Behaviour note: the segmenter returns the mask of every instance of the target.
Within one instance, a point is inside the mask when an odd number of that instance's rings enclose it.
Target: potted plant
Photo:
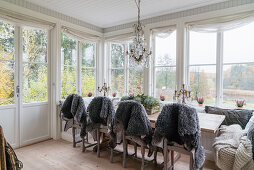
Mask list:
[[[161,94],[160,99],[161,101],[165,101],[165,96],[162,96]]]
[[[90,92],[86,95],[88,95],[88,97],[92,97],[93,94]]]
[[[202,107],[204,102],[204,99],[203,98],[199,98],[197,97],[196,101],[197,101],[200,107]]]
[[[121,99],[121,101],[128,100],[134,100],[140,103],[145,107],[147,114],[154,114],[156,112],[160,111],[160,103],[156,98],[149,96],[145,96],[144,94],[140,95],[134,96],[134,94],[130,94],[129,96],[123,96]]]
[[[246,104],[245,101],[246,100],[236,100],[236,105],[238,109],[242,109],[244,107],[242,106]]]
[[[135,95],[133,94],[129,94],[129,99],[134,99]]]
[[[115,97],[116,97],[117,93],[112,93],[112,96]]]

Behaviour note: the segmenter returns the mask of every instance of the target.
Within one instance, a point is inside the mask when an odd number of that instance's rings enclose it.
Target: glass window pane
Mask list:
[[[23,47],[23,61],[28,62],[43,62],[43,63],[47,62],[47,31],[45,30],[38,29],[34,29],[24,28],[26,29],[22,29]]]
[[[129,69],[129,81],[128,86],[129,90],[129,94],[135,94],[135,95],[139,94],[143,94],[144,78],[143,71],[137,71],[134,69]]]
[[[111,93],[117,93],[119,97],[120,96],[123,96],[124,92],[124,83],[125,79],[124,74],[124,69],[112,69],[111,72],[111,83],[110,87],[111,89]]]
[[[215,33],[199,33],[190,31],[190,42],[189,47],[190,65],[197,64],[216,64],[216,48],[217,34]]]
[[[124,60],[125,56],[125,51],[124,44],[111,44],[111,67],[114,68],[122,68],[124,67],[125,59]]]
[[[14,64],[13,62],[1,61],[0,59],[0,105],[14,104],[14,73],[15,67],[14,69]]]
[[[81,87],[82,95],[83,97],[87,97],[87,94],[91,92],[91,94],[92,92],[94,96],[95,94],[95,71],[94,69],[90,69],[82,68],[81,75]]]
[[[24,64],[23,77],[23,103],[37,102],[42,101],[47,101],[47,65],[45,64],[32,64],[26,63],[28,64]]]
[[[193,98],[195,103],[196,103],[195,99],[198,97],[201,98],[203,97],[205,101],[205,104],[215,104],[216,90],[216,67],[215,65],[213,66],[191,66],[190,69],[190,84]]]
[[[247,25],[236,29],[224,32],[224,50],[223,48],[224,55],[223,57],[224,63],[237,63],[250,62],[254,62],[254,50],[253,46],[254,42],[254,22],[252,23]]]
[[[164,35],[160,34],[159,35],[155,37],[155,43],[156,41],[155,48],[155,65],[170,66],[175,66],[176,64],[176,32],[175,30],[172,34],[168,35],[162,34]]]
[[[167,67],[161,67],[163,68],[156,68],[155,72],[156,86],[155,93],[155,97],[159,98],[161,95],[165,96],[166,99],[164,100],[168,101],[172,101],[173,99],[175,87],[176,77],[176,68],[174,67],[165,68]]]
[[[72,94],[76,94],[76,67],[62,66],[61,73],[61,98],[64,99],[69,95]]]
[[[254,78],[254,64],[242,65],[244,64],[235,64],[233,65],[224,65],[223,70],[223,104],[228,106],[235,107],[235,100],[240,99],[244,99],[246,102],[246,107],[250,108],[254,108],[254,84],[253,86]]]
[[[77,41],[73,39],[69,38],[69,37],[62,33],[62,42],[61,46],[62,46],[61,50],[62,52],[61,57],[61,61],[62,65],[76,66],[77,64]]]
[[[95,65],[95,52],[96,54],[95,50],[96,49],[95,47],[95,43],[82,43],[82,66],[85,67],[94,67]]]
[[[14,58],[14,26],[5,22],[1,21],[0,22],[0,59],[11,60],[15,59]]]

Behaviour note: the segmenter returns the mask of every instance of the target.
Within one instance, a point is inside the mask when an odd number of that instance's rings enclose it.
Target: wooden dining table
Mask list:
[[[225,119],[225,115],[220,115],[204,113],[198,113],[199,120],[200,126],[202,132],[206,132],[215,134],[224,120]],[[150,119],[151,125],[154,129],[155,127],[155,123],[160,113],[161,112],[157,112],[151,115],[148,115],[149,121]]]

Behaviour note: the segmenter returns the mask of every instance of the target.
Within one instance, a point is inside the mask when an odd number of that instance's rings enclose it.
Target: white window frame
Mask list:
[[[224,45],[223,47],[224,41],[224,36],[223,32],[219,32],[217,33],[216,52],[216,63],[214,64],[204,64],[190,65],[190,49],[189,51],[190,43],[190,30],[187,29],[186,40],[187,44],[186,48],[186,52],[187,68],[185,74],[187,75],[186,77],[186,81],[189,85],[190,81],[190,66],[207,66],[211,65],[216,66],[216,89],[215,106],[223,106],[223,66],[226,65],[245,64],[254,64],[253,62],[234,63],[223,63],[223,53]]]
[[[76,41],[77,42],[76,47],[77,53],[76,57],[77,61],[76,72],[77,70],[76,79],[76,92],[78,95],[82,95],[81,84],[81,74],[82,68],[94,69],[95,75],[95,90],[93,93],[94,96],[97,96],[98,92],[97,93],[98,80],[97,76],[98,70],[97,71],[98,67],[97,63],[98,59],[98,50],[99,50],[98,46],[98,42],[96,41],[90,41],[80,40],[73,37],[69,35],[64,33],[65,32],[61,32],[70,38]],[[83,67],[82,64],[82,43],[91,43],[95,44],[95,50],[94,67]],[[75,66],[69,65],[63,65],[64,66],[73,67]],[[62,66],[62,56],[61,57],[61,62],[60,60],[61,65],[60,69]],[[62,92],[60,89],[60,97],[61,99]],[[61,90],[61,80],[60,82],[60,88]],[[61,72],[60,70],[60,74],[61,76]],[[62,40],[62,35],[61,38]],[[62,53],[60,54],[62,55]],[[61,47],[62,49],[62,46]]]
[[[156,68],[175,68],[176,73],[174,74],[176,74],[175,87],[178,83],[177,82],[177,76],[179,75],[178,70],[178,66],[177,62],[178,64],[177,58],[177,35],[176,37],[176,52],[175,50],[176,56],[176,64],[174,65],[156,65],[156,35],[153,34],[152,37],[152,51],[153,49],[152,58],[152,69],[151,76],[152,86],[151,90],[152,89],[151,93],[153,97],[156,97]],[[175,29],[176,33],[176,36],[177,34],[177,29]]]

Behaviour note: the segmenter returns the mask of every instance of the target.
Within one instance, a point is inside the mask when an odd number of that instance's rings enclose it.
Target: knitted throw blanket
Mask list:
[[[250,170],[254,169],[254,164],[252,158],[252,150],[251,152],[252,147],[251,143],[244,134],[240,125],[236,125],[227,126],[223,126],[221,131],[221,135],[220,136],[215,138],[215,142],[213,146],[215,150],[215,159],[216,165],[220,168],[224,170]]]

